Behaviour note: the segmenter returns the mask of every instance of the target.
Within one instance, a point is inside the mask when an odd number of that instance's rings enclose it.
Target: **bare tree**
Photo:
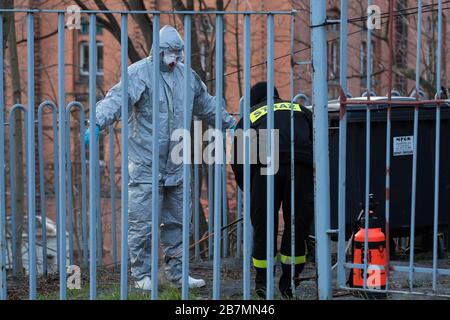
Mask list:
[[[15,257],[17,264],[17,274],[21,275],[23,271],[23,265],[21,249],[22,249],[22,234],[24,227],[24,176],[23,172],[24,168],[23,155],[23,118],[21,112],[16,112],[14,122],[15,122],[14,141],[14,156],[15,162],[8,165],[14,166],[16,176],[15,179],[16,183],[15,190],[10,190],[11,194],[15,193],[16,219],[16,237],[15,242],[18,249]],[[5,16],[4,29],[7,33],[5,40],[7,39],[9,55],[9,60],[11,71],[11,76],[13,104],[21,103],[21,90],[19,64],[18,58],[14,12],[8,12]],[[4,0],[3,7],[7,9],[14,9],[14,0]]]

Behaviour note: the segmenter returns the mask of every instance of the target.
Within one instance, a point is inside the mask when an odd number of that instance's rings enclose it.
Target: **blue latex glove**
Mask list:
[[[234,123],[232,127],[231,126],[229,130],[230,130],[231,137],[233,137],[237,126],[237,123]]]
[[[89,145],[90,139],[90,128],[86,129],[84,137],[84,141],[86,145]],[[98,141],[100,133],[100,127],[97,123],[96,125],[95,132],[97,141]]]
[[[236,127],[236,123],[235,123],[229,128],[224,130],[223,132],[227,138],[228,134],[230,138],[233,139],[235,132]]]

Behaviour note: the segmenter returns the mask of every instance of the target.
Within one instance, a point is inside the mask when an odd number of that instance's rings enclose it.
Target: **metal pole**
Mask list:
[[[158,280],[159,230],[159,213],[160,209],[159,204],[159,136],[160,127],[159,118],[159,106],[159,98],[160,94],[159,90],[160,84],[160,57],[159,53],[160,49],[159,45],[160,15],[154,15],[153,20],[153,70],[152,78],[153,88],[153,99],[152,103],[153,107],[153,112],[152,116],[153,120],[153,142],[152,165],[152,233],[151,258],[151,270],[152,290],[151,295],[153,300],[158,300]]]
[[[330,227],[329,164],[328,133],[327,65],[326,20],[326,0],[311,0],[311,24],[312,28],[311,35],[311,46],[313,69],[313,113],[314,139],[313,143],[314,151],[315,185],[315,202],[316,254],[318,270],[318,287],[320,299],[332,299],[331,280],[331,268],[330,239],[327,233]]]
[[[291,227],[291,276],[290,283],[292,290],[294,299],[296,298],[295,281],[295,238],[296,234],[295,221],[295,161],[294,151],[295,149],[294,134],[295,130],[294,125],[294,104],[296,100],[294,98],[294,72],[295,64],[291,63],[290,75],[290,97],[291,101],[290,110],[290,150],[291,154],[290,165],[290,172],[291,192],[290,196],[291,206],[291,213],[290,215],[291,219],[290,223]],[[291,15],[291,41],[290,45],[291,57],[291,61],[294,62],[295,52],[295,15]]]
[[[214,208],[214,167],[212,158],[210,153],[208,153],[208,235],[211,235],[213,232]],[[208,256],[209,260],[213,259],[213,237],[209,237],[208,242]],[[208,126],[208,143],[211,144],[213,140],[212,139],[212,132],[213,128]]]
[[[194,249],[194,256],[196,260],[200,260],[200,248],[199,244],[200,236],[200,223],[199,219],[200,211],[200,177],[201,151],[202,134],[201,129],[201,122],[194,118],[194,240],[195,244]]]
[[[215,127],[215,133],[214,137],[215,145],[215,158],[214,197],[214,249],[213,272],[213,299],[216,300],[220,299],[220,290],[221,272],[220,268],[221,262],[221,207],[221,173],[223,162],[223,150],[220,146],[222,141],[220,134],[222,130],[222,119],[223,87],[223,15],[219,13],[216,17],[216,75],[216,104]]]
[[[73,216],[72,193],[72,173],[71,166],[72,168],[71,153],[71,145],[70,138],[71,134],[70,119],[70,114],[68,111],[66,114],[66,155],[67,177],[67,217],[69,244],[69,261],[70,265],[74,265],[74,259],[73,250],[74,246],[73,239]]]
[[[291,101],[293,100],[295,93],[295,85],[294,81],[295,73],[295,25],[295,14],[292,14],[291,19],[291,24],[290,45],[290,56],[291,60],[290,77],[290,97]]]
[[[58,212],[59,222],[58,228],[59,234],[59,250],[58,254],[59,258],[59,271],[60,299],[65,301],[66,297],[66,226],[66,170],[65,158],[66,160],[65,127],[66,123],[65,118],[65,95],[64,46],[65,36],[64,38],[65,27],[64,14],[60,13],[58,16],[58,96],[59,118],[59,202],[59,208]]]
[[[274,112],[273,107],[274,101],[273,97],[274,87],[274,16],[270,13],[267,17],[267,102],[268,111],[267,118],[267,158],[267,165],[269,169],[267,173],[267,231],[266,243],[267,265],[266,273],[267,271],[266,299],[273,299],[273,290],[274,278],[273,274],[274,268],[274,231],[274,217],[275,213],[274,204],[274,174],[275,162],[274,119]]]
[[[53,124],[53,132],[54,154],[53,160],[54,162],[54,190],[55,206],[56,224],[58,230],[58,223],[59,217],[58,219],[59,197],[60,197],[59,192],[60,192],[59,187],[59,158],[58,152],[59,148],[58,139],[58,113],[56,105],[54,105]],[[57,264],[59,261],[59,254],[58,256],[59,243],[58,232],[56,233],[57,251]]]
[[[185,101],[184,112],[184,120],[183,127],[184,131],[183,138],[183,236],[182,275],[182,299],[186,301],[189,297],[189,285],[188,281],[189,273],[189,237],[191,221],[191,208],[189,204],[191,203],[190,184],[190,140],[189,136],[191,115],[190,117],[191,105],[190,106],[191,91],[191,15],[184,15],[184,40],[185,46],[184,79],[184,97]]]
[[[122,108],[121,113],[122,117],[121,140],[121,147],[122,151],[121,158],[121,238],[121,264],[120,287],[120,294],[121,300],[126,300],[128,297],[127,285],[128,287],[128,246],[127,242],[128,228],[128,14],[121,14],[121,76],[122,98],[121,102]]]
[[[113,264],[116,265],[117,263],[117,252],[116,229],[116,195],[115,180],[114,147],[114,127],[111,125],[109,128],[109,158],[110,180],[110,187],[111,209],[111,230],[112,252],[112,256]]]
[[[96,154],[97,156],[98,143],[96,135],[96,76],[97,68],[96,31],[96,14],[90,14],[89,17],[89,110],[90,125],[89,132],[90,136],[89,153],[89,189],[90,195],[89,199],[90,215],[90,226],[89,230],[90,254],[90,299],[92,300],[96,299],[96,265],[97,258],[96,253],[97,247],[96,238],[97,208],[97,202],[98,174],[97,170],[98,165],[96,165],[97,159]]]
[[[363,274],[364,281],[363,286],[366,290],[367,282],[368,256],[368,239],[369,217],[369,205],[370,183],[370,161],[371,151],[370,147],[371,137],[371,119],[370,106],[368,105],[366,109],[366,149],[365,182],[365,221],[364,254],[364,276]],[[367,101],[368,99],[370,102],[371,90],[372,58],[371,28],[367,28]],[[371,5],[371,0],[368,0],[368,7],[372,6]]]
[[[103,266],[103,231],[101,205],[102,198],[101,197],[101,190],[102,186],[101,181],[101,173],[99,151],[99,142],[98,140],[97,145],[95,152],[95,165],[96,187],[95,191],[96,197],[96,228],[97,238],[96,242],[97,250],[97,266]],[[104,139],[104,137],[99,137],[99,139]]]
[[[345,231],[346,223],[345,219],[346,209],[346,163],[347,131],[347,114],[344,106],[341,104],[340,109],[339,136],[339,150],[338,195],[338,227],[339,231],[338,236],[338,251],[337,278],[338,286],[342,287],[346,285],[345,265],[346,259],[345,249],[346,229]],[[346,99],[347,89],[347,64],[348,30],[348,0],[341,0],[340,46],[340,77],[341,95],[345,95],[341,99]]]
[[[56,107],[53,103],[49,101],[45,101],[39,106],[38,111],[38,146],[39,168],[40,194],[41,216],[42,248],[43,275],[47,275],[48,270],[47,257],[47,243],[46,220],[47,213],[46,202],[45,190],[44,171],[44,157],[43,134],[43,112],[46,107],[50,107],[52,112],[53,132],[53,136],[55,144],[54,151],[56,156],[58,148],[56,144],[57,134]],[[57,176],[57,172],[55,172],[55,181]]]
[[[4,66],[3,29],[3,14],[0,14],[0,300],[7,300],[7,290],[6,279],[7,275],[6,270],[6,252],[7,248],[6,231],[6,215],[5,182],[5,177],[4,146],[5,142],[4,135],[4,108],[5,104],[4,89]]]
[[[198,241],[200,240],[199,211],[200,202],[199,201],[200,192],[199,187],[199,164],[194,164],[194,240],[195,244],[194,249],[194,255],[195,259],[200,259],[200,247]]]
[[[86,268],[88,265],[88,227],[87,208],[86,202],[87,198],[87,186],[86,163],[86,147],[84,142],[85,124],[85,111],[83,106],[79,103],[80,113],[80,152],[81,174],[81,208],[82,230],[82,236],[83,258],[83,263]]]
[[[244,164],[243,195],[244,199],[243,214],[243,235],[244,239],[243,248],[243,299],[248,300],[250,299],[250,285],[251,275],[250,271],[251,265],[251,231],[250,208],[250,124],[250,100],[251,72],[250,68],[251,62],[251,18],[247,13],[244,17],[244,93],[243,116],[244,142]]]
[[[237,224],[236,233],[236,250],[235,257],[238,258],[241,256],[242,248],[242,222],[238,222]],[[238,186],[236,182],[236,195],[237,199],[236,214],[236,219],[239,220],[242,218],[242,191]],[[243,116],[243,102],[244,98],[242,96],[239,101],[239,114],[242,120]],[[238,152],[242,152],[240,149]],[[236,154],[235,157],[236,159]]]
[[[242,248],[241,249],[242,243],[242,222],[238,222],[237,224],[236,237],[236,250],[235,257],[238,258],[241,256]],[[236,218],[237,220],[241,220],[242,216],[242,191],[238,188],[240,187],[236,186],[237,207],[236,208]]]
[[[290,149],[291,153],[290,164],[291,193],[291,256],[291,286],[293,289],[293,297],[296,298],[295,285],[295,247],[296,231],[295,222],[296,224],[295,211],[295,156],[294,149],[295,145],[294,136],[295,131],[294,114],[294,104],[299,98],[305,96],[301,93],[292,98],[291,97],[290,114],[290,136],[291,134],[290,143]]]
[[[29,262],[29,296],[30,300],[36,300],[36,248],[35,229],[36,225],[35,216],[35,149],[34,139],[35,127],[34,121],[35,115],[35,106],[34,57],[34,17],[33,13],[27,13],[27,41],[28,91],[28,115],[29,129],[27,135],[27,139],[29,142],[27,147],[28,153],[27,152],[28,200],[28,212]]]
[[[76,101],[73,101],[68,104],[66,108],[66,112],[70,114],[73,108],[75,107],[79,109],[80,117],[79,115],[80,128],[79,126],[80,134],[79,138],[80,140],[80,153],[81,175],[81,206],[82,240],[82,248],[83,252],[82,261],[83,265],[87,267],[88,263],[88,247],[87,224],[86,199],[86,185],[87,181],[86,174],[86,150],[84,141],[85,125],[85,110],[82,104]]]
[[[410,245],[409,268],[409,285],[411,292],[413,288],[413,280],[414,254],[415,232],[415,221],[416,199],[416,186],[417,160],[418,120],[419,107],[416,104],[414,112],[414,120],[413,143],[413,158],[412,181],[411,204],[411,214]]]
[[[441,117],[441,107],[438,103],[436,107],[435,151],[435,173],[434,196],[434,213],[433,236],[433,262],[432,285],[432,290],[436,292],[437,282],[438,252],[437,254],[438,246],[437,238],[438,232],[439,206],[439,196],[440,152],[440,139]],[[436,81],[437,99],[441,99],[441,78],[442,34],[442,0],[439,0],[438,13],[438,43],[436,56]]]
[[[412,292],[413,287],[414,267],[414,248],[415,238],[416,216],[416,208],[417,170],[417,148],[419,129],[419,107],[417,104],[414,108],[414,120],[413,143],[413,166],[412,171],[411,194],[411,222],[409,250],[409,287]],[[418,30],[418,34],[417,36],[420,44],[420,30]],[[417,86],[417,73],[416,76],[416,88]],[[422,9],[420,5],[419,9],[420,13]],[[416,61],[416,66],[417,68],[417,63],[421,63]],[[420,18],[418,22],[420,24]],[[416,69],[416,73],[419,72]],[[418,91],[415,92],[418,94]]]
[[[386,170],[385,177],[385,228],[386,250],[387,259],[386,272],[386,290],[389,290],[390,274],[390,241],[390,187],[391,153],[391,105],[389,104],[387,109],[386,132],[386,155],[385,166]],[[388,85],[388,100],[392,100],[392,79],[393,57],[393,6],[394,2],[390,0],[389,13],[389,65],[388,70],[389,74]],[[419,22],[421,12],[419,8]]]
[[[411,203],[411,216],[410,239],[410,246],[409,269],[409,285],[411,292],[413,288],[414,247],[415,239],[415,222],[416,200],[416,190],[417,156],[418,132],[418,121],[419,109],[418,105],[415,105],[414,116],[413,146],[413,159],[412,180]],[[421,29],[422,5],[420,1],[418,4],[419,11],[418,22],[417,38],[416,65],[416,93],[418,96],[418,89],[420,77],[419,73],[420,67],[420,41]]]
[[[227,167],[225,162],[222,167],[222,182],[223,186],[222,199],[222,219],[223,217],[222,225],[225,226],[228,224],[228,216],[227,199],[228,201],[227,194]],[[223,254],[222,254],[224,258],[228,257],[228,230],[224,230],[222,234],[223,240]],[[226,136],[224,133],[224,139],[223,137],[224,145],[224,159],[226,159]]]

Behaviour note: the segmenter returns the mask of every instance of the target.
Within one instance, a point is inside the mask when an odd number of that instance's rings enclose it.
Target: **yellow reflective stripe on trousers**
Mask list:
[[[304,264],[306,261],[306,256],[304,255],[302,256],[295,256],[294,259],[294,264]],[[292,263],[292,259],[291,256],[289,256],[281,255],[281,262],[284,264],[290,264]]]
[[[256,259],[252,257],[253,262],[254,266],[254,267],[259,268],[267,268],[267,260],[262,260]],[[277,260],[277,256],[275,256],[274,259],[274,264],[276,264]]]
[[[250,113],[250,122],[253,123],[268,113],[268,109],[267,104],[266,106],[262,106]],[[278,103],[274,104],[274,111],[284,110],[288,111],[291,110],[291,104],[288,102],[284,102],[282,103]],[[299,104],[293,104],[293,110],[298,112],[302,112],[302,111]]]

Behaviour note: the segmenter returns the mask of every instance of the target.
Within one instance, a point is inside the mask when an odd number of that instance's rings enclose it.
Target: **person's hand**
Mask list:
[[[229,132],[230,138],[233,139],[235,134],[235,132],[237,125],[235,122],[228,130]]]
[[[90,130],[88,127],[85,132],[84,139],[85,144],[88,145],[89,145],[90,139]],[[100,127],[97,123],[96,125],[95,129],[95,133],[97,141],[98,141],[100,133]]]
[[[232,126],[230,127],[230,131],[233,136],[237,127],[237,122],[234,122]]]

